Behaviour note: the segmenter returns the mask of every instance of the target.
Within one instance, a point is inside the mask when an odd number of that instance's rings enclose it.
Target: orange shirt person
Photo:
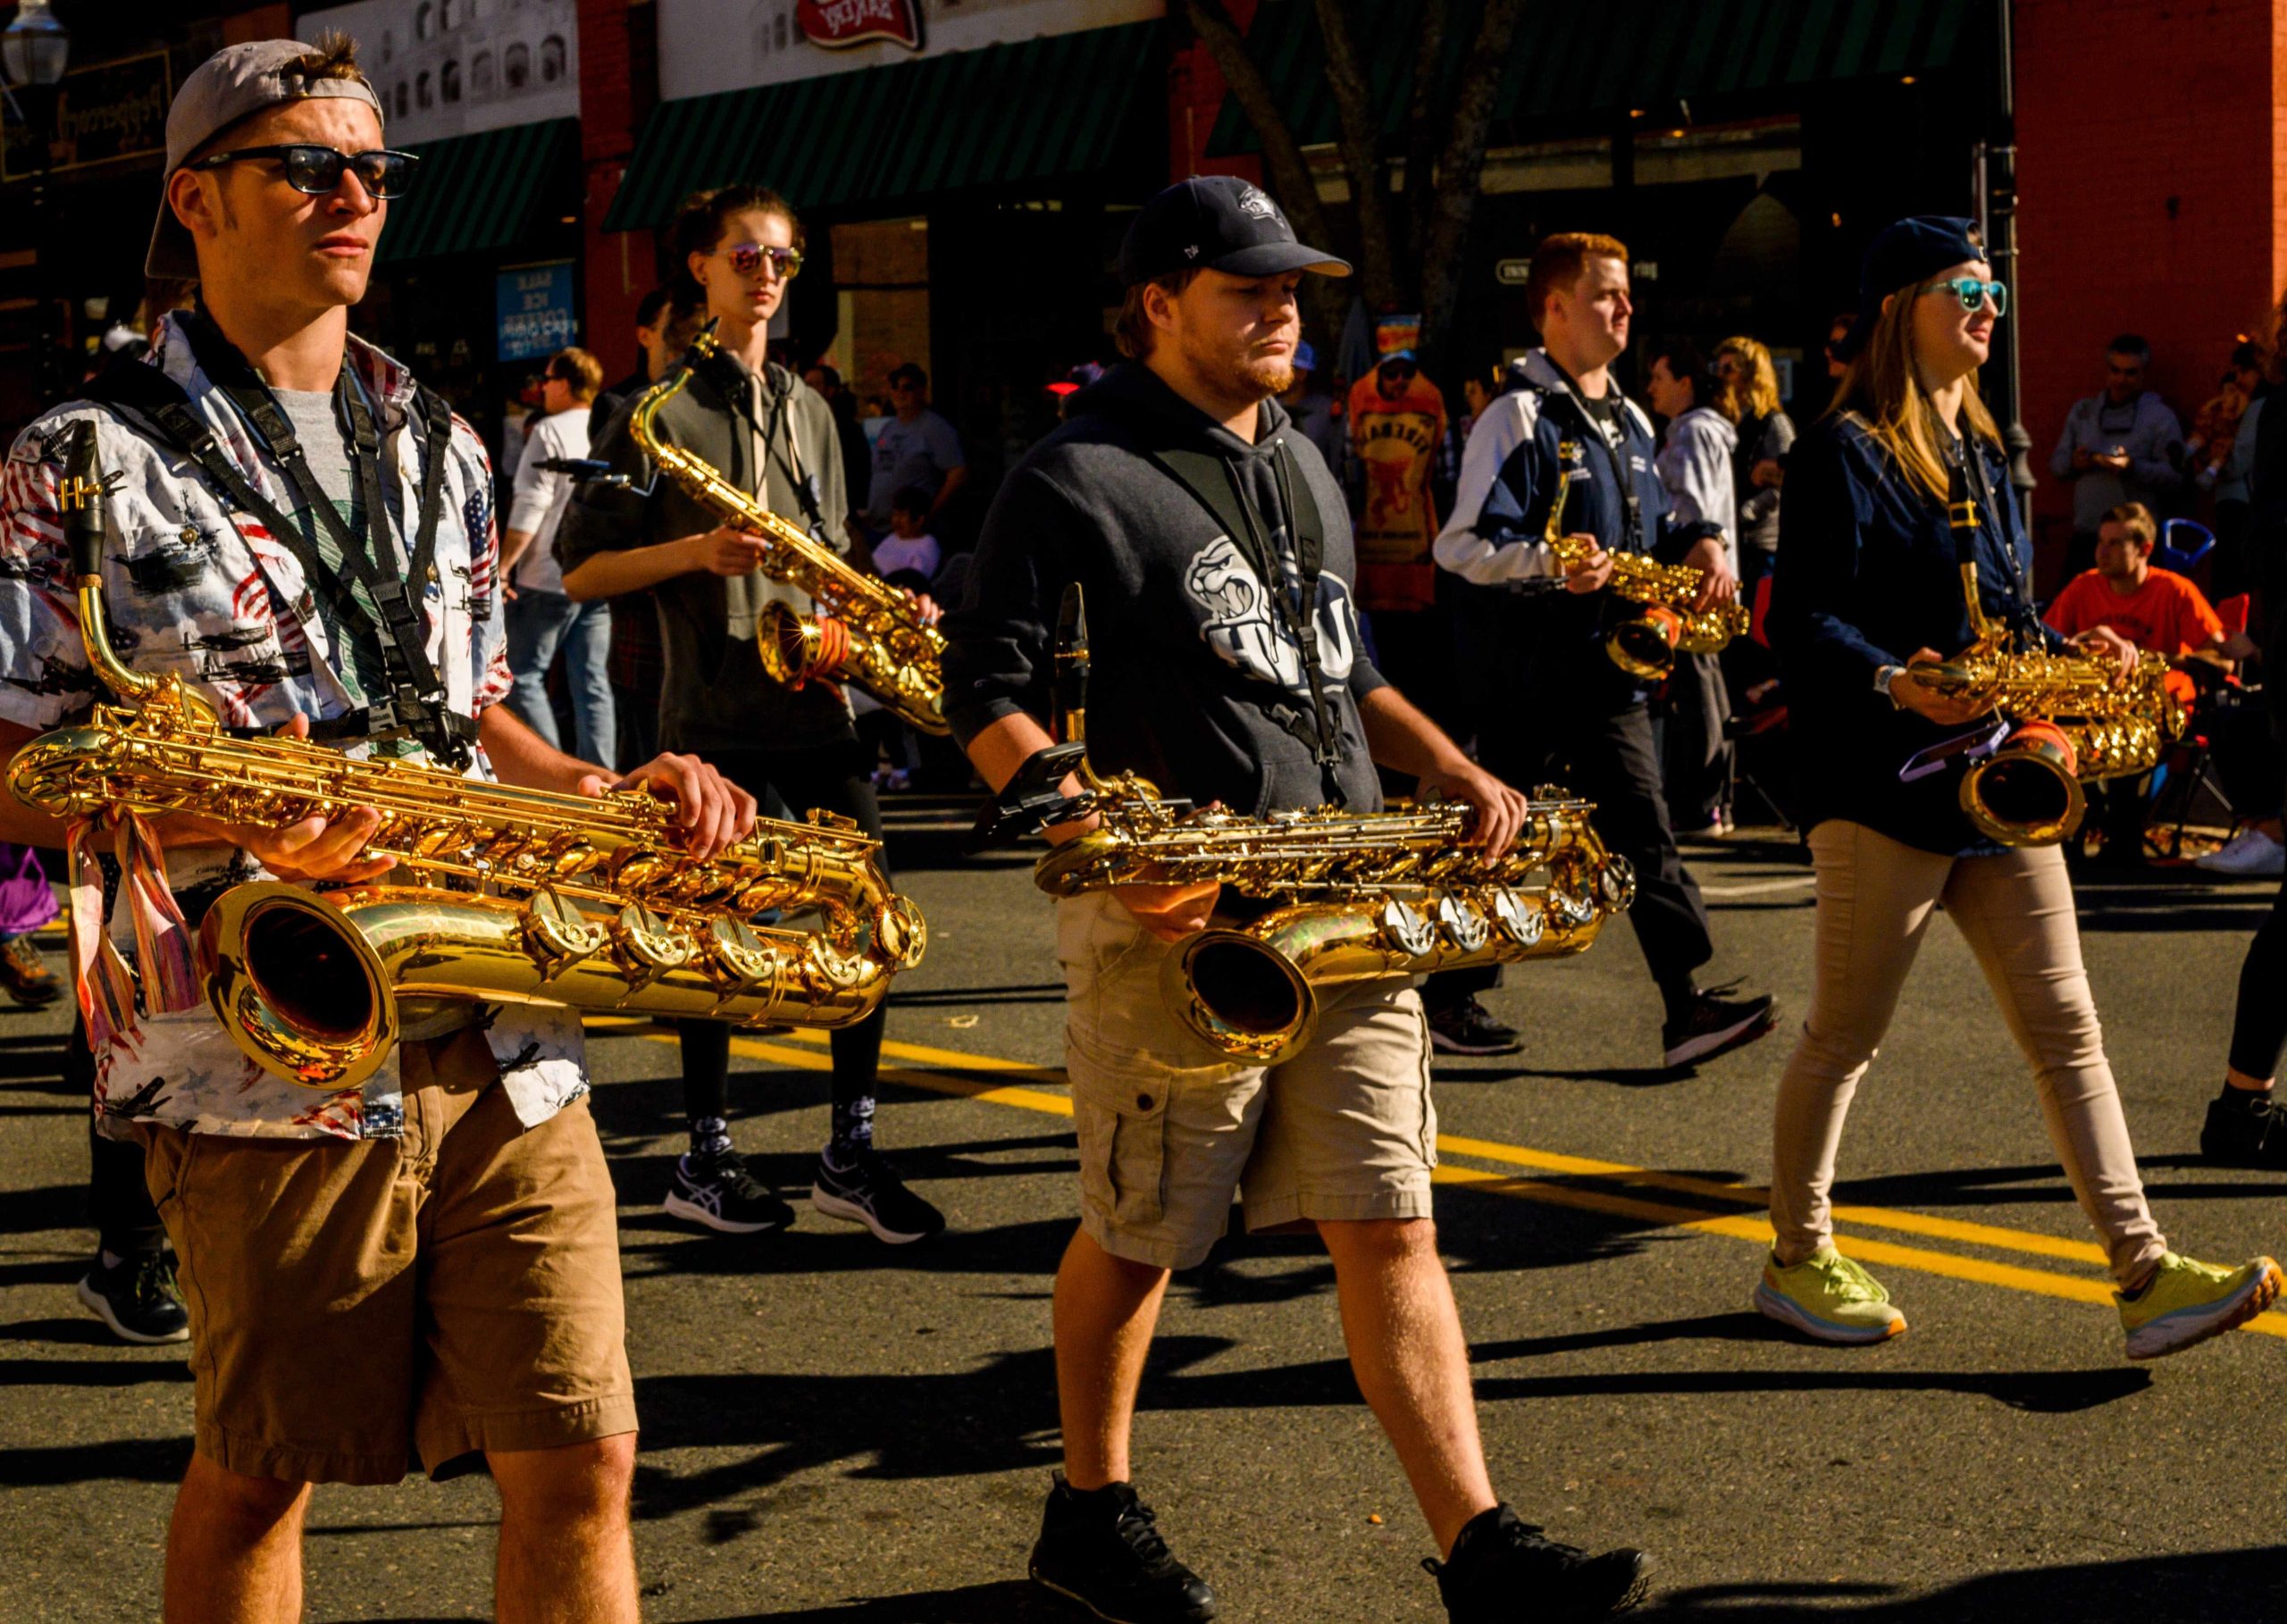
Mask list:
[[[1375,370],[1352,387],[1348,405],[1353,449],[1365,475],[1364,506],[1355,528],[1359,598],[1374,613],[1423,611],[1434,607],[1436,572],[1430,549],[1440,527],[1429,483],[1436,456],[1446,431],[1446,409],[1441,392],[1420,370],[1410,347],[1385,352]]]
[[[2158,530],[2153,514],[2141,503],[2126,503],[2109,510],[2099,527],[2095,568],[2081,573],[2066,585],[2048,611],[2047,623],[2067,636],[2077,636],[2099,625],[2115,631],[2139,648],[2176,661],[2188,655],[2224,656],[2227,640],[2221,620],[2196,584],[2185,576],[2150,564]]]

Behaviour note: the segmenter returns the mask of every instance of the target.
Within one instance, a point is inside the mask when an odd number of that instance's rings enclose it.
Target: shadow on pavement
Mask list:
[[[2026,1624],[2026,1620],[2136,1620],[2140,1624],[2195,1624],[2287,1616],[2287,1544],[2234,1551],[2022,1570],[1985,1576],[1936,1592],[1908,1597],[1891,1596],[1882,1586],[1862,1584],[1752,1584],[1698,1586],[1660,1596],[1645,1618],[1739,1619],[1763,1624],[1808,1624],[1814,1620],[1845,1619],[1862,1624]]]
[[[1079,1615],[1078,1611],[1047,1595],[1026,1580],[1004,1580],[959,1588],[846,1602],[792,1611],[726,1616],[706,1624],[1065,1624]]]

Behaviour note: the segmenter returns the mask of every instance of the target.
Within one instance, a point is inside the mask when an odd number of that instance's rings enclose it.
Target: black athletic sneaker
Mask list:
[[[1648,1594],[1650,1561],[1643,1552],[1625,1548],[1596,1555],[1544,1538],[1540,1527],[1523,1523],[1504,1504],[1472,1519],[1463,1530],[1447,1562],[1425,1560],[1422,1566],[1437,1578],[1449,1620],[1459,1624],[1564,1624],[1606,1618],[1631,1610]]]
[[[2283,1104],[2274,1092],[2235,1089],[2226,1085],[2220,1097],[2210,1102],[2200,1139],[2202,1157],[2220,1166],[2287,1171],[2287,1104]]]
[[[1085,1607],[1099,1618],[1118,1624],[1201,1624],[1216,1617],[1216,1603],[1207,1584],[1171,1554],[1155,1526],[1154,1512],[1139,1500],[1132,1486],[1123,1481],[1087,1494],[1073,1491],[1058,1472],[1045,1507],[1041,1535],[1030,1556],[1029,1573],[1035,1583]]]
[[[904,1244],[934,1235],[946,1227],[944,1217],[934,1205],[910,1191],[882,1155],[869,1147],[859,1151],[853,1167],[837,1171],[821,1156],[811,1191],[813,1206],[823,1214],[864,1226],[885,1243]]]
[[[1458,1003],[1439,1008],[1427,1016],[1433,1051],[1452,1054],[1482,1056],[1514,1053],[1521,1048],[1518,1032],[1493,1017],[1473,995]]]
[[[679,1159],[664,1206],[667,1213],[725,1233],[750,1234],[782,1230],[794,1222],[794,1210],[754,1177],[736,1151],[727,1151],[704,1156],[688,1153]]]
[[[1775,1000],[1771,994],[1742,999],[1725,996],[1726,988],[1698,992],[1688,1013],[1681,1020],[1667,1022],[1663,1030],[1665,1066],[1678,1069],[1718,1056],[1770,1034],[1775,1024]]]
[[[123,1341],[143,1344],[173,1344],[188,1340],[188,1317],[176,1286],[173,1264],[164,1254],[123,1258],[116,1265],[106,1267],[99,1254],[89,1272],[77,1283],[79,1300]]]

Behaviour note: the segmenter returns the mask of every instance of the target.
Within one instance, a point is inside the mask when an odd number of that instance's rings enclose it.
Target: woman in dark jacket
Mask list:
[[[2072,888],[2057,846],[2002,848],[1978,835],[1957,808],[1958,766],[1904,784],[1899,769],[1918,753],[1995,718],[1919,684],[1906,668],[1957,652],[1973,640],[1958,548],[1972,548],[1983,613],[2052,649],[2064,643],[2040,625],[2030,590],[2031,550],[2010,498],[1998,430],[1974,388],[2006,291],[1994,282],[1970,221],[1918,216],[1887,228],[1869,250],[1837,406],[1794,450],[1782,515],[1772,631],[1787,670],[1818,886],[1814,1001],[1777,1100],[1771,1206],[1776,1241],[1754,1300],[1763,1313],[1826,1342],[1874,1342],[1906,1329],[1882,1286],[1832,1247],[1830,1193],[1845,1112],[1884,1033],[1931,916],[1941,904],[1970,944],[2034,1074],[2046,1126],[2083,1210],[2106,1243],[2131,1359],[2168,1354],[2246,1321],[2277,1297],[2282,1273],[2268,1257],[2230,1270],[2173,1254],[2149,1211],[2081,957]],[[1974,534],[1958,544],[1947,511],[1949,494],[1976,505]],[[2109,632],[2083,639],[2086,649],[2127,666],[2134,650]]]

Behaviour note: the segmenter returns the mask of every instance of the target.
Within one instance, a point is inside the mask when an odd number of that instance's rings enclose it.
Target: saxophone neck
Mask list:
[[[57,493],[74,574],[76,612],[90,668],[121,699],[139,703],[158,688],[158,680],[130,669],[121,658],[110,640],[107,595],[102,567],[109,540],[109,513],[104,498],[121,476],[99,472],[96,429],[92,422],[71,424]]]

